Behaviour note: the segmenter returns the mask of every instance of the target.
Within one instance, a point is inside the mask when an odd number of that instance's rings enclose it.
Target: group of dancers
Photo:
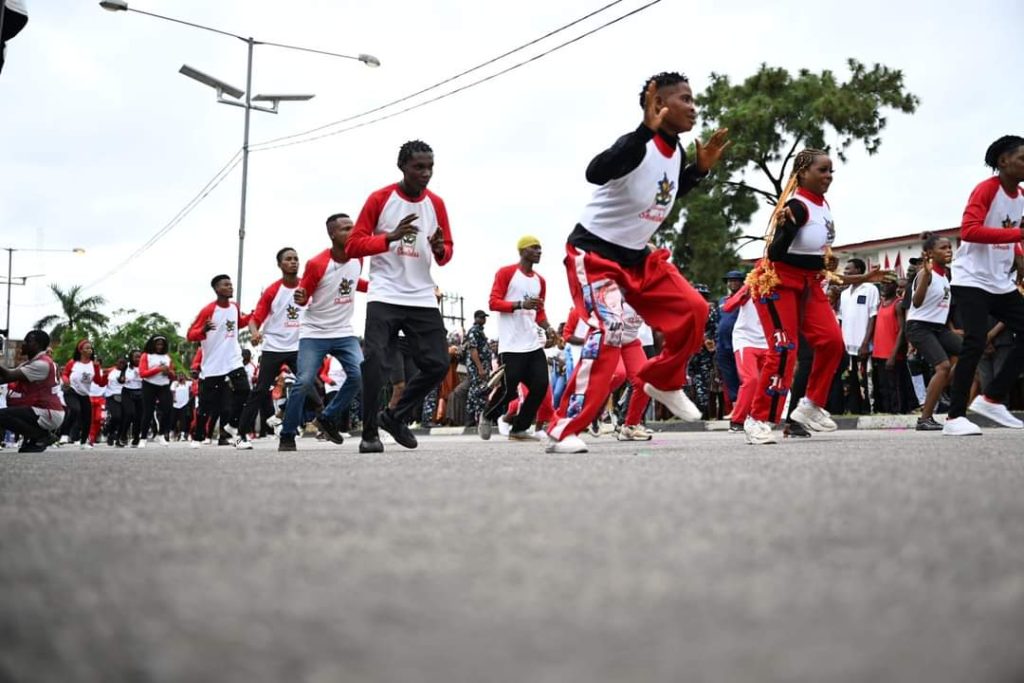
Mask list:
[[[434,171],[433,149],[418,139],[400,147],[397,163],[403,178],[369,195],[355,221],[341,212],[325,221],[329,247],[307,261],[300,278],[298,252],[286,247],[276,255],[283,276],[265,289],[253,314],[245,315],[233,301],[230,277],[219,274],[211,283],[218,298],[199,312],[187,338],[202,345],[200,407],[242,436],[249,432],[261,396],[282,365],[293,367],[296,377],[285,413],[278,450],[293,451],[304,402],[326,355],[335,356],[344,370],[344,383],[314,420],[329,440],[343,442],[337,419],[362,391],[361,453],[382,452],[381,428],[405,449],[418,446],[409,424],[426,395],[440,383],[449,367],[447,335],[437,303],[431,267],[452,261],[453,241],[444,200],[427,188]],[[523,397],[511,418],[510,439],[542,441],[550,453],[579,453],[588,450],[580,435],[601,413],[621,371],[623,354],[635,346],[641,321],[662,334],[662,351],[649,359],[629,355],[634,386],[685,421],[700,420],[701,413],[684,392],[688,359],[702,347],[709,305],[671,262],[669,251],[649,244],[679,196],[698,189],[730,145],[726,128],[696,142],[695,160],[689,161],[680,140],[698,121],[693,94],[685,75],[668,71],[648,79],[639,96],[643,122],[589,162],[585,178],[597,187],[567,239],[564,262],[574,310],[587,331],[581,354],[557,406],[550,404],[544,347],[554,334],[544,311],[546,284],[533,267],[542,256],[540,241],[528,236],[518,242],[519,261],[497,271],[488,306],[497,314],[503,378],[479,425],[489,435],[490,419],[509,413],[508,402]],[[1020,223],[1024,207],[1024,137],[1004,136],[992,143],[984,158],[995,174],[975,187],[965,210],[960,244],[949,276],[949,245],[932,244],[914,287],[914,306],[922,310],[912,341],[925,354],[959,354],[952,373],[951,404],[942,432],[948,435],[980,434],[980,428],[966,417],[968,409],[1007,427],[1024,428],[1002,403],[1024,360],[1024,299],[1017,289],[1024,270]],[[833,163],[825,151],[806,148],[796,155],[789,182],[771,218],[764,254],[735,298],[755,313],[766,348],[755,365],[757,381],[742,428],[749,444],[772,444],[791,388],[800,343],[812,349],[805,389],[790,417],[813,432],[837,429],[824,405],[844,348],[841,330],[826,295],[826,285],[881,282],[891,273],[838,273],[831,251],[836,229],[826,196],[833,179]],[[53,360],[26,336],[27,365],[0,371],[0,381],[13,382],[6,416],[0,410],[0,427],[22,429],[30,442],[55,421],[53,400],[31,383],[51,381],[41,368]],[[966,401],[985,342],[990,315],[1016,334],[1015,353],[969,407]],[[418,370],[393,404],[379,411],[381,393],[400,333]],[[246,324],[262,350],[258,385],[250,394],[241,361],[238,331]],[[962,305],[963,347],[952,349],[939,312],[950,292]],[[357,292],[366,292],[366,321],[362,346],[351,322]],[[364,258],[370,258],[367,278],[361,278]],[[544,429],[530,431],[538,419]]]

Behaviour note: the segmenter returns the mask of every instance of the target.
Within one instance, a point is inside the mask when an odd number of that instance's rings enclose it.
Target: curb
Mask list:
[[[847,416],[832,416],[839,430],[915,430],[918,415],[885,415]],[[695,422],[685,422],[677,420],[646,422],[648,428],[656,432],[728,432],[730,422],[724,420],[715,420]],[[443,436],[477,435],[477,427],[441,427],[428,429],[415,428],[411,431],[418,435]],[[979,415],[971,414],[969,419],[983,428],[1002,428],[1001,425]],[[938,422],[943,423],[946,415],[936,413],[935,417]],[[1013,411],[1014,416],[1024,420],[1024,411]]]

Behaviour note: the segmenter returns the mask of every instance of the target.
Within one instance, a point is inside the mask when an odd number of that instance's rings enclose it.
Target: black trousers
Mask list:
[[[20,406],[0,409],[0,436],[6,429],[29,440],[41,440],[47,436],[47,431],[38,425],[38,417],[31,407]]]
[[[229,424],[238,428],[241,411],[249,392],[249,386],[245,368],[239,367],[225,375],[204,378],[200,380],[199,403],[195,428],[193,434],[193,440],[201,441],[207,436],[206,431],[218,420],[222,429]]]
[[[151,429],[155,436],[158,428],[153,423],[155,415],[159,423],[159,433],[168,439],[171,429],[171,414],[173,403],[173,398],[169,385],[158,385],[143,381],[142,386],[143,415],[142,424],[142,433],[144,437],[149,435]]]
[[[500,354],[501,361],[505,369],[500,390],[493,395],[484,411],[485,419],[492,420],[505,413],[510,402],[517,397],[519,384],[523,383],[527,388],[528,393],[512,423],[512,431],[525,431],[535,420],[537,412],[546,394],[549,383],[547,360],[543,349],[537,349],[533,351],[518,353],[512,352]]]
[[[122,416],[118,439],[126,444],[130,433],[132,444],[138,444],[142,436],[143,404],[141,389],[133,389],[123,388],[121,393],[122,398],[121,405]]]
[[[400,330],[404,333],[418,371],[412,379],[408,380],[394,412],[395,417],[403,422],[409,422],[426,395],[440,384],[448,369],[449,363],[446,331],[439,310],[435,308],[396,305],[382,302],[369,302],[367,308],[364,341],[364,359],[361,366],[363,386],[362,416],[364,438],[375,438],[378,434],[378,415],[381,405],[381,394],[385,378],[390,376],[390,351]]]
[[[952,286],[952,294],[957,305],[964,331],[962,351],[954,371],[948,419],[966,416],[967,402],[978,364],[987,344],[988,320],[989,315],[1002,322],[1015,336],[1013,350],[1003,366],[993,377],[985,391],[985,396],[996,401],[1003,401],[1024,364],[1024,298],[1016,290],[1003,294],[994,294],[975,287]]]
[[[293,373],[297,373],[297,351],[289,352],[280,352],[264,351],[260,357],[257,385],[249,394],[242,409],[239,424],[240,434],[248,434],[254,431],[257,413],[262,415],[265,423],[266,418],[273,413],[271,390],[277,378],[282,364],[287,365]]]
[[[65,422],[67,426],[66,430],[62,428],[61,433],[67,434],[71,443],[78,441],[83,444],[87,442],[91,426],[92,408],[90,396],[83,396],[68,388],[64,393],[67,411]]]
[[[106,420],[103,432],[109,440],[117,439],[120,433],[121,425],[123,419],[122,396],[120,394],[116,395],[107,396],[105,400],[106,414]]]

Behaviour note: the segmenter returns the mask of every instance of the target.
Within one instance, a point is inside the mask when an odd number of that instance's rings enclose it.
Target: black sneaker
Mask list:
[[[389,433],[399,445],[409,449],[415,449],[418,445],[417,439],[412,433],[407,424],[395,418],[389,409],[380,412],[378,420],[380,427]]]
[[[18,449],[18,453],[37,453],[44,452],[47,448],[47,444],[28,439],[23,439],[22,445]]]
[[[295,435],[281,435],[280,437],[278,449],[279,452],[293,452],[297,450],[295,439]]]
[[[783,431],[783,437],[788,438],[792,437],[797,438],[810,438],[811,434],[802,424],[795,422],[787,422]]]
[[[935,421],[932,416],[927,418],[918,418],[915,429],[918,431],[943,431],[943,426]]]
[[[731,433],[743,433],[744,431],[743,422],[730,422],[728,431]]]
[[[368,438],[364,436],[359,445],[359,453],[380,453],[384,452],[384,446],[380,439],[376,436]]]
[[[336,424],[322,415],[317,415],[313,422],[317,427],[332,443],[339,444],[343,444],[344,438],[340,432]]]

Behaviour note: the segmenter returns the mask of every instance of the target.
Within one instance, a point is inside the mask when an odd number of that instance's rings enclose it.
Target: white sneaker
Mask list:
[[[275,415],[267,418],[267,425],[272,428],[276,428],[278,426],[282,424],[282,420]]]
[[[702,414],[695,404],[689,399],[681,389],[670,391],[664,391],[656,388],[649,384],[644,384],[644,391],[649,397],[665,405],[677,417],[685,421],[694,422],[702,419]]]
[[[253,444],[248,440],[244,440],[240,439],[235,442],[235,448],[239,450],[253,450]]]
[[[65,445],[69,443],[69,436],[67,435],[62,435],[59,440],[58,445]]]
[[[208,437],[201,441],[201,445],[210,445],[212,444],[212,440]]]
[[[158,435],[154,440],[154,444],[165,447],[169,447],[170,443],[162,435]]]
[[[769,423],[757,420],[748,416],[744,423],[744,430],[747,444],[756,445],[777,444],[777,440]]]
[[[567,454],[583,453],[589,451],[586,443],[579,437],[575,435],[570,435],[559,441],[550,442],[545,448],[545,452],[550,453]]]
[[[506,421],[503,415],[498,418],[497,423],[498,431],[501,436],[508,437],[511,432],[512,425]]]
[[[142,438],[139,442],[138,448],[145,448],[146,446],[147,440]]]
[[[239,433],[238,428],[229,424],[222,425],[223,430],[229,434],[232,438],[236,438]]]
[[[652,439],[652,434],[648,432],[642,425],[634,425],[630,426],[625,426],[621,427],[617,435],[618,441],[648,441]]]
[[[79,445],[80,450],[89,450],[93,449],[93,445],[87,442]]]
[[[1004,427],[1015,429],[1020,429],[1024,428],[1024,422],[1013,416],[1004,404],[991,402],[983,396],[979,394],[972,402],[968,408],[970,412],[978,414],[991,420]]]
[[[188,446],[192,449],[197,449],[202,447],[203,443],[203,442],[194,440],[190,442],[190,446]]]
[[[389,433],[385,432],[381,432],[379,435],[382,444],[387,445],[395,445],[396,443],[393,437]]]
[[[957,436],[982,435],[980,427],[969,420],[965,417],[957,417],[959,418],[946,419],[944,423],[942,433],[949,436]]]
[[[798,406],[791,415],[792,420],[799,423],[811,431],[824,432],[829,432],[837,430],[837,426],[827,411],[817,406],[805,397],[800,399]]]

